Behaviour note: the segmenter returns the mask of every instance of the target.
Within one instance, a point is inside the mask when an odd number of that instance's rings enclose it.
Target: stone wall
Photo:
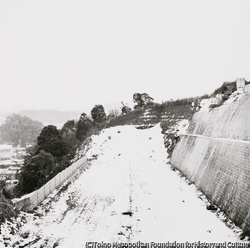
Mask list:
[[[245,97],[229,105],[221,106],[220,108],[211,110],[210,112],[196,113],[189,129],[189,134],[182,136],[173,153],[171,159],[171,164],[179,170],[205,194],[210,199],[212,203],[220,207],[235,224],[246,230],[250,229],[250,122],[249,118],[250,114],[250,96],[246,95]]]

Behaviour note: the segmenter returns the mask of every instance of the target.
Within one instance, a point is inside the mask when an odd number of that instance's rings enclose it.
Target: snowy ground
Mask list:
[[[210,97],[212,98],[204,99],[202,100],[200,104],[200,108],[201,107],[199,111],[204,111],[209,112],[207,111],[211,110],[210,105],[216,103],[217,105],[220,101],[220,100],[218,101],[219,98],[216,99],[216,97]],[[239,91],[234,91],[229,97],[223,104],[225,105],[227,104],[231,104],[231,103],[236,101],[242,98],[246,94],[241,90],[237,90]]]
[[[2,237],[1,241],[8,247],[85,247],[86,242],[175,242],[195,242],[199,241],[206,242],[236,242],[239,230],[235,228],[231,229],[216,214],[206,209],[207,202],[204,197],[177,172],[172,170],[166,159],[167,155],[164,146],[160,126],[157,125],[151,129],[139,130],[132,126],[122,126],[105,129],[99,136],[94,136],[87,156],[92,159],[89,169],[75,175],[64,184],[65,190],[59,194],[58,189],[32,214],[22,213],[15,227],[7,224],[2,227]],[[19,231],[15,230],[18,225]]]

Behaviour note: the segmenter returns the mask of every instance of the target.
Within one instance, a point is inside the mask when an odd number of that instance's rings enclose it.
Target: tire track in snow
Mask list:
[[[27,228],[35,228],[42,238],[39,244],[48,239],[47,247],[53,247],[55,243],[60,247],[85,247],[85,242],[169,242],[184,242],[188,241],[193,242],[199,241],[214,242],[237,241],[236,235],[229,229],[212,213],[206,210],[205,203],[197,197],[195,190],[174,173],[166,162],[167,155],[162,140],[160,126],[155,127],[147,130],[137,130],[133,126],[117,127],[104,130],[100,135],[93,138],[92,148],[88,151],[90,158],[94,154],[98,154],[97,160],[93,160],[89,169],[84,172],[78,179],[71,184],[58,201],[53,203],[51,209],[39,221],[31,222]]]

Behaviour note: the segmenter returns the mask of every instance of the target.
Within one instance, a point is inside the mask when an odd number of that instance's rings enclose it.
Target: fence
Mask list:
[[[87,161],[86,155],[80,159],[64,170],[56,175],[56,176],[49,181],[39,189],[27,195],[26,195],[19,199],[14,199],[12,200],[16,209],[19,210],[26,211],[30,211],[34,209],[37,206],[51,193],[68,178],[82,165]]]

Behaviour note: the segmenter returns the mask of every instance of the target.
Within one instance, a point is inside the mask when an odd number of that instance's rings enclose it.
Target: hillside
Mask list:
[[[2,241],[12,248],[15,243],[21,247],[61,247],[70,248],[85,247],[86,242],[103,242],[134,243],[138,241],[143,242],[194,242],[198,241],[205,242],[236,242],[238,230],[229,228],[218,218],[216,214],[206,209],[207,202],[205,197],[176,172],[172,170],[168,162],[163,142],[160,125],[158,124],[152,128],[144,130],[138,130],[132,125],[107,128],[98,135],[92,136],[92,140],[87,153],[88,162],[61,186],[57,189],[31,213],[22,212],[16,222],[2,225]],[[12,234],[8,233],[10,229],[14,230]]]
[[[81,112],[79,111],[67,111],[51,110],[45,109],[47,110],[23,110],[19,111],[19,114],[26,116],[34,120],[36,120],[41,122],[45,125],[51,124],[56,126],[61,125],[61,126],[67,121],[73,119],[78,119],[81,114]]]
[[[227,153],[226,165],[231,163],[230,158],[234,152],[229,145],[223,146],[216,140],[217,149],[213,149],[214,143],[205,151],[207,144],[199,143],[192,157],[196,137],[191,137],[188,141],[187,150],[183,144],[183,137],[179,143],[179,131],[181,122],[187,124],[187,120],[192,120],[189,130],[197,135],[207,135],[207,131],[216,136],[213,130],[221,132],[220,128],[228,129],[228,133],[233,130],[230,125],[232,118],[236,120],[242,116],[242,111],[237,111],[245,108],[249,103],[249,97],[238,91],[234,94],[226,92],[227,96],[219,94],[205,100],[207,108],[201,98],[193,98],[162,103],[151,103],[143,107],[138,107],[124,115],[112,116],[100,125],[103,130],[95,131],[91,137],[91,141],[87,154],[88,162],[61,186],[56,190],[31,214],[21,214],[21,228],[13,226],[17,229],[13,236],[7,234],[12,225],[7,223],[4,227],[4,234],[10,245],[15,241],[24,246],[36,247],[37,245],[49,247],[82,247],[86,240],[98,241],[101,236],[109,242],[133,242],[138,239],[147,242],[164,240],[163,232],[168,234],[168,240],[199,240],[211,242],[238,241],[240,231],[219,209],[210,204],[217,204],[204,189],[208,187],[215,187],[218,177],[223,179],[220,188],[226,191],[229,184],[224,187],[225,176],[220,174],[229,172],[223,167],[219,168],[219,176],[208,183],[205,179],[200,190],[206,194],[208,199],[196,188],[190,185],[190,181],[184,180],[187,186],[183,186],[183,179],[180,173],[176,173],[168,159],[177,143],[178,158],[183,162],[189,161],[184,152],[191,152],[188,169],[197,172],[195,160],[203,157],[215,161],[210,152],[218,155],[220,165],[224,157],[217,154],[221,150],[226,154],[225,148],[230,148]],[[233,162],[237,163],[242,158],[241,149],[237,149],[237,153]],[[193,222],[199,229],[186,231]],[[201,218],[206,219],[205,223],[210,222],[208,226],[198,223]],[[215,215],[208,211],[210,206],[214,207]],[[206,175],[213,175],[214,166]],[[179,236],[179,232],[186,232],[186,236]],[[226,197],[232,196],[234,191],[230,191]],[[219,120],[228,123],[221,126]],[[245,131],[237,123],[238,130]],[[184,230],[180,230],[180,225],[175,223],[181,223]],[[243,126],[249,127],[247,120]],[[173,165],[177,168],[184,172],[178,165]],[[77,231],[84,230],[85,235]],[[215,191],[211,190],[218,195],[219,189]],[[250,156],[245,152],[242,156]],[[176,158],[175,147],[173,156]],[[229,106],[230,110],[223,112]],[[202,201],[197,205],[197,199]],[[220,129],[213,129],[216,125]],[[218,138],[223,140],[223,135]],[[194,180],[187,175],[188,179]],[[107,231],[102,230],[108,227]]]
[[[193,111],[191,108],[191,103],[178,103],[177,105],[173,106],[163,103],[162,104],[156,103],[148,105],[145,108],[141,108],[128,113],[129,114],[119,116],[110,121],[109,127],[120,125],[153,125],[159,123],[163,121],[171,125],[175,125],[179,121],[185,119],[189,119],[192,117]]]

